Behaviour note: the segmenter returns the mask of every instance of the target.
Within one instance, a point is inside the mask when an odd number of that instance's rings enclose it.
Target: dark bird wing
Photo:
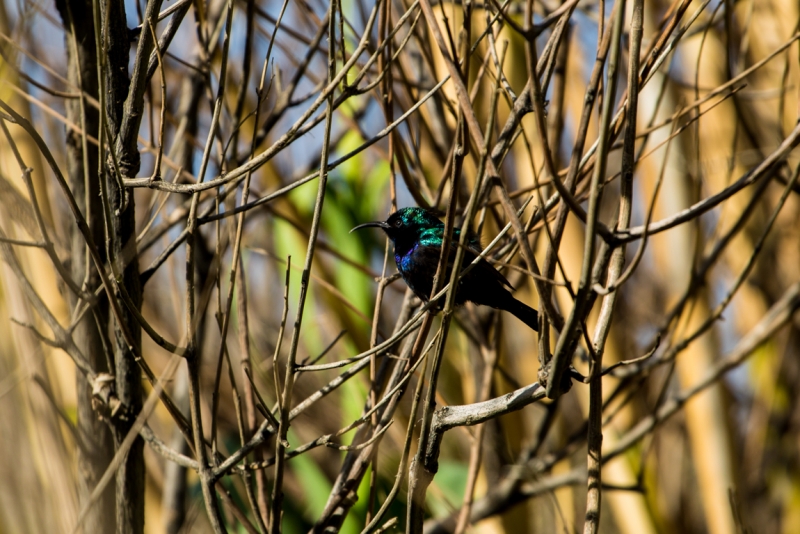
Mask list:
[[[481,259],[475,267],[464,278],[468,280],[476,279],[480,280],[484,280],[484,283],[490,280],[498,282],[501,286],[505,286],[511,289],[515,289],[506,278],[485,259]],[[462,270],[469,266],[480,253],[482,249],[478,243],[471,243],[465,246],[465,253],[462,265]],[[453,246],[458,247],[457,241]]]
[[[538,312],[513,297],[506,287],[513,288],[504,276],[485,260],[481,259],[466,275],[461,278],[456,296],[456,304],[462,304],[466,301],[499,309],[509,311],[534,330],[538,331]],[[427,302],[431,293],[434,275],[439,261],[444,228],[432,228],[424,232],[412,250],[398,265],[405,281],[418,297]],[[470,243],[466,246],[462,265],[462,269],[470,265],[480,253],[478,242],[470,239]],[[447,276],[451,273],[458,245],[458,235],[454,235],[454,240],[449,250]]]
[[[430,294],[432,286],[432,278],[438,264],[441,246],[444,235],[444,227],[426,229],[421,235],[405,266],[403,276],[410,287],[422,298],[420,293],[425,293],[426,299]],[[460,282],[457,300],[459,304],[472,299],[462,294],[466,289],[466,295],[472,293],[470,286],[482,286],[488,289],[496,287],[501,290],[505,286],[514,289],[503,275],[488,263],[485,259],[481,259]],[[480,245],[476,239],[471,238],[465,248],[462,264],[462,270],[471,264],[481,252],[477,249]],[[449,277],[458,247],[459,230],[455,230],[448,257],[447,273]]]

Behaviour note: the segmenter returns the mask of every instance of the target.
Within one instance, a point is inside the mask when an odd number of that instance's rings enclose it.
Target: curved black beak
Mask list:
[[[350,234],[351,233],[357,230],[369,227],[376,227],[381,228],[385,230],[389,228],[389,226],[386,222],[382,221],[374,221],[370,222],[364,223],[355,227],[350,230]]]

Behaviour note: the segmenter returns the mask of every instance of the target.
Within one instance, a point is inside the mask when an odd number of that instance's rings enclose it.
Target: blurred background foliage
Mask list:
[[[445,211],[454,197],[459,218],[480,178],[481,147],[472,142],[463,162],[461,189],[451,194],[453,157],[463,114],[452,80],[425,97],[449,72],[418,2],[340,0],[332,42],[326,33],[330,4],[318,0],[286,2],[255,0],[163,2],[124,0],[131,73],[148,5],[169,11],[152,29],[162,37],[173,23],[178,29],[146,83],[137,138],[142,167],[124,183],[135,204],[136,258],[143,277],[142,315],[157,332],[180,347],[187,345],[186,293],[195,292],[201,414],[218,463],[238,450],[264,421],[254,390],[272,410],[282,391],[315,210],[318,178],[298,182],[319,169],[323,144],[329,146],[329,170],[296,356],[297,364],[335,362],[359,354],[390,337],[403,313],[418,305],[401,281],[379,282],[396,272],[390,246],[379,231],[348,232],[352,227],[421,201]],[[599,530],[610,533],[800,533],[800,317],[794,315],[800,271],[800,203],[798,131],[800,108],[800,7],[796,0],[627,1],[613,109],[620,109],[626,94],[633,6],[644,5],[641,64],[661,57],[638,96],[631,227],[664,221],[687,209],[688,220],[631,240],[624,257],[633,274],[619,287],[602,367],[628,361],[603,377],[603,494]],[[0,134],[0,220],[5,254],[0,277],[0,533],[74,532],[89,497],[80,460],[80,398],[91,399],[74,362],[10,265],[12,255],[43,304],[70,335],[79,336],[75,302],[44,246],[36,209],[63,264],[75,265],[77,225],[41,147],[3,110],[8,135]],[[598,139],[608,79],[603,79],[584,127],[580,124],[595,63],[601,35],[610,29],[620,0],[490,2],[429,2],[453,54],[472,48],[466,82],[475,116],[495,147],[505,124],[513,123],[513,138],[498,169],[500,181],[531,224],[527,237],[538,263],[552,268],[552,303],[564,318],[571,313],[585,252],[585,224],[564,206],[553,185],[532,103],[521,113],[513,104],[531,91],[532,44],[548,60],[543,88],[550,155],[562,181],[581,138],[584,156]],[[577,381],[569,392],[474,426],[453,428],[443,438],[437,473],[425,496],[425,532],[574,532],[584,529],[587,497],[587,423],[590,387]],[[63,173],[73,178],[68,132],[96,148],[98,132],[67,116],[70,101],[96,110],[97,91],[80,94],[68,60],[71,30],[58,6],[73,5],[73,16],[88,22],[103,2],[6,0],[0,4],[0,99],[32,124]],[[499,396],[540,380],[539,338],[511,315],[468,305],[455,313],[435,394],[438,406],[468,404]],[[331,503],[351,446],[363,446],[354,429],[287,460],[283,479],[282,531],[303,533],[330,524]],[[197,473],[144,446],[143,529],[152,532],[212,532]],[[248,200],[282,193],[245,211],[239,264],[233,256],[237,216],[202,222],[195,237],[194,288],[186,285],[186,229],[192,195],[145,181],[158,170],[164,185],[218,180],[270,149],[274,154],[253,169]],[[408,466],[403,451],[412,414],[412,398],[425,365],[414,373],[364,476],[356,478],[340,531],[361,533]],[[287,452],[346,427],[363,415],[374,386],[367,366],[290,421]],[[224,476],[216,486],[224,529],[244,533],[272,523],[272,465]],[[623,190],[620,184],[624,120],[611,147],[598,156],[608,162],[599,220],[614,231]],[[540,294],[511,232],[499,244],[512,255],[495,257],[519,298],[541,310]],[[337,74],[364,37],[358,60],[332,94],[337,101],[329,137],[324,129],[326,101],[290,133],[326,87],[328,47],[333,46]],[[242,172],[232,188],[220,183],[196,195],[200,217],[229,212],[243,202]],[[473,223],[485,246],[509,221],[496,192],[484,195]],[[161,402],[148,417],[149,429],[172,450],[197,458]],[[345,371],[347,367],[295,374],[290,406],[297,406]],[[170,368],[171,354],[145,333],[139,349],[157,377]],[[188,418],[187,364],[165,376],[165,389]],[[405,481],[380,522],[399,532],[407,525]],[[577,172],[575,199],[587,210],[594,158],[585,158]],[[114,513],[113,482],[82,529]],[[277,440],[271,435],[245,459],[250,463],[274,459]],[[604,297],[600,295],[582,318],[587,336],[593,338]],[[401,366],[415,335],[377,360]],[[233,267],[237,272],[225,344],[220,334]],[[226,81],[215,135],[208,136],[221,77]],[[561,208],[566,210],[560,245],[550,242]],[[424,103],[386,136],[382,130],[423,99]],[[723,192],[731,193],[707,211],[693,208]],[[279,340],[289,258],[286,330]],[[468,523],[455,527],[466,500],[472,508]],[[588,377],[589,362],[576,356],[575,369]],[[420,426],[411,425],[411,456],[415,453]],[[375,52],[395,28],[389,52]],[[199,175],[205,147],[211,156],[204,176]],[[263,70],[259,125],[253,127]],[[370,57],[377,57],[362,79],[356,77]],[[227,356],[216,379],[221,344]],[[28,166],[35,202],[24,180]],[[241,362],[252,368],[252,388]],[[146,398],[154,383],[142,379]]]

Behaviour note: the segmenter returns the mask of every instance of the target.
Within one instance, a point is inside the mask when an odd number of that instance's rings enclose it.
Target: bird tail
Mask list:
[[[527,325],[534,331],[538,332],[539,330],[538,312],[534,309],[522,302],[516,299],[508,293],[509,298],[508,298],[503,309],[505,309],[511,313]]]

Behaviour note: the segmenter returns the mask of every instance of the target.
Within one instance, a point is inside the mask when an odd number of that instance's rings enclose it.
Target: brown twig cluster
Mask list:
[[[416,0],[265,2],[256,0],[162,1],[56,0],[55,5],[6,2],[0,5],[0,386],[0,473],[9,491],[0,491],[0,530],[12,532],[165,532],[468,532],[787,532],[800,529],[796,500],[800,490],[800,368],[798,361],[800,290],[800,13],[794,1],[570,0],[459,2]],[[433,285],[442,309],[416,299],[395,273],[391,243],[347,230],[410,204],[439,209],[457,252],[452,273],[443,254]],[[454,304],[459,278],[470,269],[462,255],[470,229],[486,239],[482,255],[512,281],[518,297],[541,310],[539,336],[499,311]]]

